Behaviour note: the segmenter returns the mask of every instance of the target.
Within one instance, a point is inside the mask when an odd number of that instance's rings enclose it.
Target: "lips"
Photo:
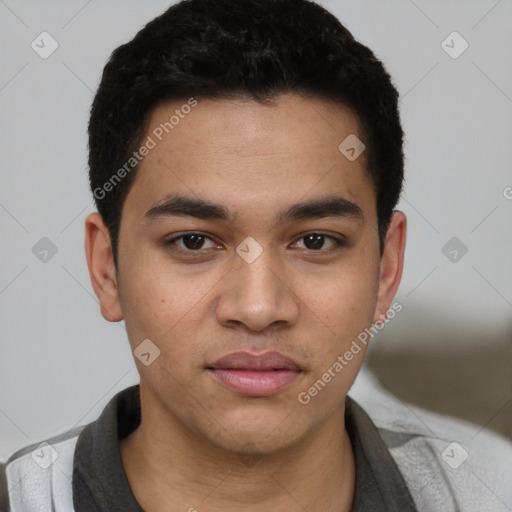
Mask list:
[[[240,394],[250,396],[268,396],[277,393],[296,379],[303,371],[300,365],[292,359],[278,352],[272,351],[257,355],[246,352],[235,352],[222,357],[206,368],[210,375],[230,389]]]
[[[246,352],[236,352],[227,355],[214,362],[211,368],[216,369],[231,369],[261,371],[284,370],[301,371],[300,366],[292,359],[283,355],[278,352],[273,351],[257,355]]]

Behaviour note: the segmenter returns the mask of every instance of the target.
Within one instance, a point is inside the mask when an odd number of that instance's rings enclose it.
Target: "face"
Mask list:
[[[201,100],[167,132],[161,128],[183,103],[164,103],[153,111],[144,143],[151,139],[155,144],[144,157],[123,207],[119,239],[119,273],[113,271],[107,231],[96,213],[87,220],[87,250],[90,273],[106,319],[114,321],[124,318],[132,351],[144,341],[145,365],[138,358],[144,421],[185,431],[216,446],[242,452],[247,445],[265,453],[289,447],[321,428],[339,411],[363,361],[366,347],[360,342],[358,352],[352,347],[359,334],[388,310],[400,278],[406,221],[395,213],[383,258],[379,251],[375,191],[367,172],[364,152],[358,159],[348,159],[338,147],[351,134],[362,138],[357,117],[345,106],[284,94],[273,107],[245,100]]]

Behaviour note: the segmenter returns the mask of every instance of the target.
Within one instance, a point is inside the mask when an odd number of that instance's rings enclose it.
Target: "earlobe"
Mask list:
[[[381,257],[377,305],[374,318],[374,323],[382,322],[386,319],[390,306],[399,286],[402,277],[406,237],[407,220],[405,214],[399,211],[395,211],[392,216],[388,229],[384,248],[382,258]]]
[[[85,223],[85,249],[88,268],[91,281],[94,290],[99,300],[102,316],[108,321],[113,322],[117,322],[123,319],[123,316],[119,299],[118,286],[111,245],[110,235],[99,213],[94,212],[87,217]]]

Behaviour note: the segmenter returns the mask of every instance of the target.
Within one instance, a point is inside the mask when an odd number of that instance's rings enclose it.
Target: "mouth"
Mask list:
[[[278,352],[273,351],[257,355],[246,352],[237,352],[229,354],[223,357],[206,367],[209,374],[231,390],[243,395],[257,397],[269,396],[277,393],[297,379],[304,370],[300,365],[290,358],[283,355]]]

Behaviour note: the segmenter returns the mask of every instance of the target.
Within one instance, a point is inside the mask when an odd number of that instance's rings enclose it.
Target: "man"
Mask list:
[[[363,364],[370,328],[377,329],[401,308],[393,301],[402,273],[406,231],[405,214],[394,210],[403,184],[403,135],[397,106],[398,94],[381,62],[322,7],[306,0],[188,0],[173,6],[115,51],[106,66],[92,108],[89,128],[90,182],[98,210],[86,218],[86,254],[91,280],[106,321],[124,320],[141,383],[114,396],[97,421],[41,447],[13,455],[6,468],[11,511],[232,511],[511,510],[512,498],[504,483],[512,468],[511,444],[485,433],[466,463],[461,450],[468,431],[458,424],[430,416],[428,426],[404,420],[403,406],[370,384],[356,391],[364,407],[348,394]]]

